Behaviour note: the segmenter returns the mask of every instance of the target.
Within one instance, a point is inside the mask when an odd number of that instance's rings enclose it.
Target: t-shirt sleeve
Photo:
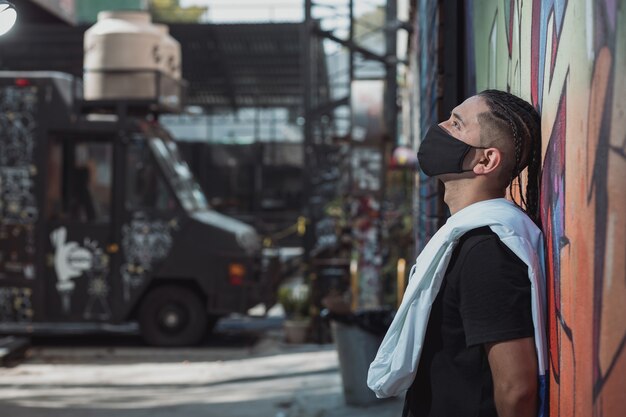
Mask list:
[[[477,243],[469,249],[463,261],[459,284],[460,312],[466,337],[466,346],[509,340],[532,336],[534,332],[531,309],[531,290],[527,267],[513,252],[500,242],[496,235]]]

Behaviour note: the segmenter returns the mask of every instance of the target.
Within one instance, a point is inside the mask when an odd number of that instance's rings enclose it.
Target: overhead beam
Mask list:
[[[355,52],[359,53],[368,59],[384,63],[387,63],[387,57],[384,56],[371,51],[355,43],[351,40],[342,39],[338,37],[331,32],[322,30],[318,28],[314,28],[314,32],[318,35],[325,38],[333,41]]]
[[[380,55],[361,46],[350,40],[342,39],[336,36],[329,31],[325,31],[317,28],[313,31],[318,35],[335,42],[347,48],[352,51],[360,54],[367,59],[380,62],[384,64],[388,64],[392,65],[397,64],[401,64],[408,65],[408,61],[399,59],[393,55]]]
[[[311,112],[314,114],[322,114],[329,113],[338,107],[342,106],[346,106],[350,104],[350,97],[346,95],[346,97],[325,103],[312,109]]]

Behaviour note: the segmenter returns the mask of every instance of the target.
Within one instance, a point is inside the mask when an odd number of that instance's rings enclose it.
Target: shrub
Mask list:
[[[309,295],[309,289],[307,285],[303,284],[292,286],[284,286],[278,289],[278,300],[283,307],[287,318],[292,319],[299,319],[308,317],[310,304]]]

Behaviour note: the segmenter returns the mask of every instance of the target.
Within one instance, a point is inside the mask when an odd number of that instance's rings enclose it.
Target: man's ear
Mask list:
[[[478,163],[474,166],[473,171],[476,175],[485,175],[491,173],[497,169],[501,165],[502,161],[502,153],[496,148],[489,148],[482,150],[480,158]]]

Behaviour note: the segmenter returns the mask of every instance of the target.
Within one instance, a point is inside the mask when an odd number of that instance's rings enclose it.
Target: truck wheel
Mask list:
[[[202,339],[206,332],[208,321],[207,313],[199,296],[190,289],[177,286],[160,286],[150,291],[144,298],[141,304],[138,315],[141,334],[146,343],[155,346],[184,346],[197,345]]]

